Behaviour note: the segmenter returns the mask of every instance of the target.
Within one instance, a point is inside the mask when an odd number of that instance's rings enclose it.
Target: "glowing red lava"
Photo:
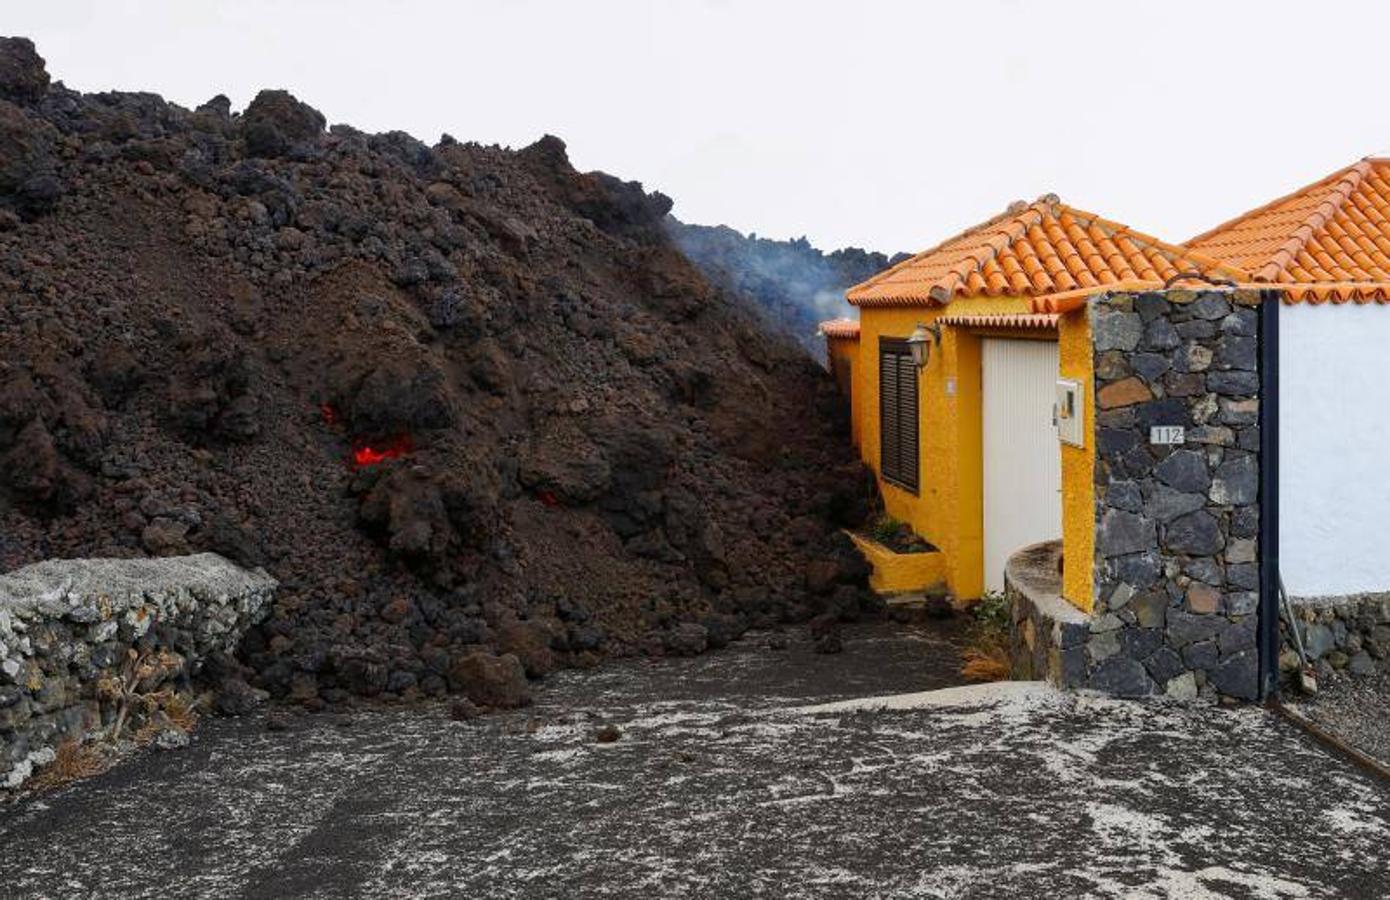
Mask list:
[[[335,406],[330,403],[322,403],[319,408],[324,422],[331,426],[338,424],[339,420],[339,415]]]
[[[388,459],[398,459],[413,451],[413,442],[409,435],[400,435],[383,446],[375,447],[368,444],[361,444],[355,447],[352,452],[352,459],[353,465],[359,468],[376,465]]]

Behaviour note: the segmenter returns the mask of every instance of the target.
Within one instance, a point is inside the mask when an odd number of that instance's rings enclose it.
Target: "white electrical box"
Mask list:
[[[1054,418],[1058,431],[1059,440],[1064,443],[1079,447],[1085,447],[1084,417],[1084,392],[1082,384],[1077,380],[1059,379],[1056,383],[1056,402],[1054,408]]]

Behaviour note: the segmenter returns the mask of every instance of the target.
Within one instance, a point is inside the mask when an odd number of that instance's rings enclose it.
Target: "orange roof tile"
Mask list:
[[[901,306],[946,304],[961,296],[1017,296],[1041,301],[1053,294],[1081,291],[1154,288],[1186,272],[1196,272],[1207,278],[1244,279],[1246,274],[1203,255],[1164,242],[1088,212],[1069,207],[1049,193],[1030,205],[1018,202],[994,218],[886,270],[846,291],[847,300],[855,306]],[[1034,302],[1034,309],[1044,312],[1058,312],[1045,302]]]
[[[1287,302],[1390,302],[1390,159],[1368,157],[1297,191],[1244,214],[1188,241],[1184,246],[1249,271],[1256,282],[1283,287]]]
[[[831,338],[858,338],[860,333],[860,321],[842,318],[820,322],[818,330],[821,335]]]

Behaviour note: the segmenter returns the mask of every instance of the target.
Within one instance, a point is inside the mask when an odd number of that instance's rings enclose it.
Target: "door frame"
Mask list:
[[[1059,332],[1052,330],[1026,329],[1005,329],[992,327],[986,328],[970,329],[970,337],[978,342],[978,412],[977,419],[979,426],[978,445],[978,493],[980,582],[982,595],[986,590],[989,580],[988,535],[987,530],[985,496],[987,474],[985,464],[985,422],[984,407],[986,399],[984,342],[989,339],[1015,341],[1031,341],[1056,345],[1060,356]],[[1060,358],[1059,364],[1048,385],[1053,385],[1060,376]],[[1061,499],[1059,495],[1059,515],[1057,524],[1059,535],[1063,529],[1060,509]],[[1059,445],[1058,478],[1060,487],[1061,469]]]

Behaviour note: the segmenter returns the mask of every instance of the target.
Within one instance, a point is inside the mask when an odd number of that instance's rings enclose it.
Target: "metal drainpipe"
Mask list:
[[[1259,318],[1260,353],[1259,358],[1261,396],[1259,406],[1260,450],[1259,528],[1260,588],[1258,615],[1259,691],[1261,699],[1277,698],[1279,691],[1279,494],[1279,309],[1282,303],[1282,293],[1274,288],[1260,291]]]

